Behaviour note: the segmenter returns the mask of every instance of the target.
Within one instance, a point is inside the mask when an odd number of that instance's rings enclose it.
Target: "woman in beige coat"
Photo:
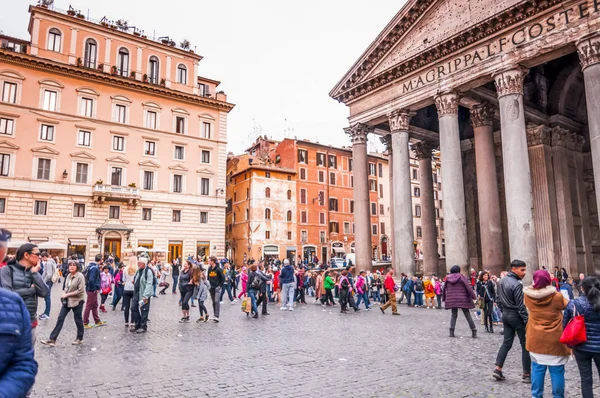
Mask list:
[[[318,270],[315,285],[315,301],[319,300],[323,294],[324,296],[325,291],[323,287],[323,275],[322,277],[323,272]]]

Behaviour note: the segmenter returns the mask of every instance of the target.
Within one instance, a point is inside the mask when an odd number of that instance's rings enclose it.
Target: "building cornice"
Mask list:
[[[154,96],[158,96],[199,106],[203,106],[221,111],[229,112],[234,108],[235,104],[199,96],[165,88],[124,77],[108,74],[92,69],[65,64],[49,60],[37,58],[30,55],[3,50],[0,50],[0,62],[11,64],[42,71],[45,73],[53,73],[71,78],[75,77],[81,79],[97,83],[105,84],[137,91]]]

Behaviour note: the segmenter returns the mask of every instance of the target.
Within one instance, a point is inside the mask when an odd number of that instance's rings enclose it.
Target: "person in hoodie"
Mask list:
[[[406,277],[406,281],[404,285],[402,294],[402,298],[403,298],[405,294],[407,299],[407,305],[411,308],[412,304],[411,298],[413,297],[414,283],[416,282],[414,282],[416,278],[411,278],[408,274]],[[416,302],[416,298],[415,296],[415,300]]]
[[[296,286],[295,279],[294,270],[290,263],[288,259],[284,259],[283,264],[283,268],[279,276],[279,282],[281,286],[281,305],[280,309],[293,311],[294,302],[295,284]]]
[[[573,300],[574,298],[573,285],[573,278],[569,277],[568,277],[565,282],[561,284],[560,288],[560,292],[569,300]]]
[[[214,256],[209,257],[208,279],[210,286],[209,291],[213,305],[213,322],[217,323],[219,322],[220,308],[220,293],[223,285],[225,281],[225,278],[221,268],[218,264],[218,259]]]
[[[556,398],[564,397],[565,391],[565,364],[569,361],[570,349],[559,341],[563,331],[563,316],[562,311],[566,308],[569,301],[551,285],[551,276],[544,270],[537,270],[533,276],[533,285],[523,288],[524,302],[529,312],[529,318],[526,330],[526,347],[532,359],[531,378],[531,390],[533,398],[543,398],[544,392],[544,382],[546,370],[549,369],[552,387],[552,396]]]
[[[460,273],[460,268],[457,264],[450,268],[450,275],[448,275],[442,291],[443,300],[445,303],[445,308],[451,310],[451,318],[449,332],[449,337],[455,337],[454,333],[458,314],[458,309],[461,309],[471,329],[473,338],[477,338],[477,330],[469,310],[474,308],[474,301],[476,297],[472,287],[468,279]]]

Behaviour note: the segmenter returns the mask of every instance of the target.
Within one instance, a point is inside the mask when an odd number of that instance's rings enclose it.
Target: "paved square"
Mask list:
[[[237,304],[232,306],[227,300],[222,307],[221,323],[179,324],[178,296],[170,294],[152,301],[148,334],[132,335],[124,326],[122,311],[110,311],[101,318],[109,322],[108,326],[85,331],[84,346],[71,346],[76,335],[71,313],[54,349],[37,344],[36,350],[39,371],[33,396],[38,397],[296,397],[334,396],[359,397],[530,397],[529,386],[520,381],[520,346],[516,340],[505,367],[506,382],[494,382],[490,377],[497,350],[503,340],[500,334],[489,335],[480,330],[480,338],[471,339],[466,321],[459,317],[455,339],[447,338],[449,311],[418,309],[399,306],[402,316],[382,315],[379,310],[341,315],[337,306],[333,311],[314,304],[314,298],[291,313],[270,305],[270,316],[248,319]],[[575,362],[567,364],[567,389],[570,397],[580,396],[578,371]],[[43,321],[38,329],[38,339],[47,338],[56,321],[59,290],[54,288],[55,304],[49,321]],[[198,318],[197,308],[192,308],[193,321]],[[546,395],[550,396],[550,386],[547,382]]]

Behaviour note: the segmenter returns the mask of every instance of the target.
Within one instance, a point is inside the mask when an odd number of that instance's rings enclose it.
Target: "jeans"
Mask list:
[[[203,300],[198,300],[198,304],[199,312],[201,317],[204,317],[204,315],[208,316],[208,312]]]
[[[190,309],[189,302],[192,297],[194,289],[194,285],[186,285],[184,286],[180,286],[180,290],[182,305],[182,310],[187,311]]]
[[[583,351],[574,348],[573,351],[578,367],[580,373],[582,397],[585,398],[593,398],[593,375],[592,362],[594,363],[597,371],[600,375],[600,353],[596,353]]]
[[[44,298],[45,300],[45,310],[43,314],[47,316],[51,315],[50,314],[51,304],[51,290],[53,285],[54,284],[50,281],[46,283],[48,288],[48,293],[46,297]]]
[[[123,309],[124,313],[125,323],[129,323],[131,307],[131,304],[133,299],[134,291],[132,290],[127,290],[129,291],[124,291],[123,298]]]
[[[335,305],[334,299],[333,296],[332,289],[325,289],[325,294],[322,298],[321,300],[322,304],[326,304]]]
[[[218,301],[222,301],[224,296],[225,292],[227,292],[229,300],[231,301],[235,300],[234,299],[232,294],[231,285],[227,283],[223,285],[220,296],[220,300]]]
[[[415,297],[415,306],[423,306],[423,297],[424,293],[422,292],[416,292],[414,293]]]
[[[564,378],[565,369],[564,365],[551,366],[541,365],[535,362],[532,362],[531,366],[531,383],[532,381],[531,389],[533,398],[543,398],[544,394],[544,381],[547,367],[549,370],[551,381],[553,398],[564,398],[565,388],[565,376]]]
[[[436,296],[437,298],[437,308],[440,309],[442,308],[442,296],[441,294]]]
[[[89,324],[89,314],[91,310],[95,323],[99,323],[100,319],[98,313],[98,296],[97,292],[93,291],[86,291],[87,298],[86,303],[85,309],[83,317],[84,324]]]
[[[134,300],[131,306],[131,313],[132,319],[135,324],[135,329],[138,330],[138,329],[147,330],[147,324],[150,306],[151,298],[148,298],[147,304],[143,304],[140,308],[139,302]]]
[[[120,286],[116,285],[114,291],[113,296],[112,307],[115,308],[123,296],[124,288],[124,286]]]
[[[347,309],[348,302],[349,290],[345,289],[339,289],[339,302],[341,307],[341,311],[346,311]]]
[[[263,315],[267,314],[268,297],[266,292],[264,293],[260,293],[257,302],[257,307],[262,304],[262,313]]]
[[[408,306],[412,306],[412,299],[413,293],[412,291],[408,291],[407,293],[406,291],[407,304]],[[416,300],[416,294],[415,296],[415,302]]]
[[[178,282],[179,276],[179,274],[175,275],[173,275],[173,283],[172,292],[173,294],[176,293],[177,289]]]
[[[296,282],[289,282],[291,283],[286,283],[282,284],[282,288],[281,307],[285,308],[289,306],[289,308],[293,308],[294,303],[295,283]]]
[[[476,330],[476,327],[474,323],[469,310],[463,308],[462,311],[465,317],[466,318],[470,328],[472,331]],[[450,330],[454,330],[456,325],[458,313],[458,308],[452,308],[451,311],[451,315]]]
[[[492,318],[493,308],[493,302],[489,301],[484,303],[486,304],[485,305],[483,311],[483,316],[485,327],[493,330],[493,322]]]
[[[381,301],[381,295],[379,289],[372,291],[372,297],[374,301],[379,302]]]
[[[162,287],[162,290],[158,293],[161,294],[166,294],[166,290],[170,287],[170,285],[169,283],[165,281],[166,282],[162,282],[162,286],[158,285],[160,286],[158,287]]]
[[[358,298],[356,303],[357,307],[359,307],[361,303],[361,301],[364,301],[365,307],[366,308],[368,309],[369,307],[368,294],[366,291],[362,293],[357,293]]]
[[[504,364],[507,355],[511,348],[516,334],[518,335],[522,351],[522,358],[523,374],[530,374],[531,360],[529,353],[526,349],[526,338],[525,334],[526,324],[516,310],[505,310],[503,313],[504,339],[503,343],[499,350],[495,365],[502,368]]]
[[[295,290],[295,294],[294,299],[293,301],[297,301],[300,303],[306,304],[304,288],[299,288]]]
[[[209,290],[209,291],[213,305],[213,309],[214,317],[218,318],[220,313],[220,302],[219,298],[221,293],[221,287],[212,288],[212,286]]]
[[[249,289],[248,290],[248,295],[251,299],[251,310],[253,314],[258,312],[257,305],[257,296],[256,298],[258,291],[256,290],[251,288]]]
[[[49,337],[50,340],[56,341],[61,331],[66,317],[71,310],[73,311],[75,324],[77,329],[77,340],[83,340],[84,332],[84,327],[82,318],[82,314],[84,301],[82,299],[76,307],[70,307],[63,305],[61,306],[61,310],[59,314],[57,322]]]

